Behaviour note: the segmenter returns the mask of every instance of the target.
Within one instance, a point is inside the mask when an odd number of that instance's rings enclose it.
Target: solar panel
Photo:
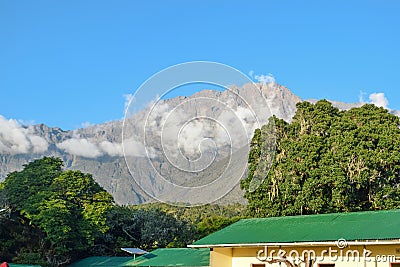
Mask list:
[[[148,252],[138,248],[122,248],[120,249],[131,254],[136,255],[142,255],[148,253]]]

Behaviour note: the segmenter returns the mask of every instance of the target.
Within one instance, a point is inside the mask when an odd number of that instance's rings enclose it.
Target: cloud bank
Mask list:
[[[75,138],[68,139],[55,145],[62,150],[69,154],[82,157],[89,158],[95,158],[107,155],[113,157],[120,157],[124,156],[124,152],[121,143],[115,143],[108,141],[95,142],[95,141],[89,139],[74,137]],[[143,144],[133,139],[125,140],[125,156],[142,157],[146,157],[147,155],[145,148]]]
[[[103,155],[103,151],[101,151],[99,147],[86,139],[71,138],[71,139],[66,140],[61,143],[57,144],[57,147],[72,155],[80,156],[88,158],[95,158],[100,156]]]
[[[7,120],[4,116],[0,115],[0,153],[11,154],[41,153],[47,150],[49,145],[45,139],[39,136],[33,134],[33,127],[24,127],[14,119]]]
[[[269,83],[273,83],[273,85],[276,81],[274,77],[271,73],[265,74],[256,75],[255,76],[254,71],[250,71],[249,74],[250,77],[260,83],[264,83],[268,84]]]
[[[395,115],[400,117],[400,111],[398,110],[394,110],[389,107],[389,102],[387,98],[384,93],[381,92],[377,93],[371,93],[368,98],[369,98],[369,102],[365,102],[363,97],[365,94],[365,93],[361,91],[359,97],[359,101],[361,104],[370,103],[368,104],[373,104],[378,107],[381,107],[386,109],[391,113]]]
[[[382,107],[386,109],[390,110],[389,107],[389,102],[387,98],[385,97],[384,93],[373,93],[369,95],[370,104],[371,103],[379,107]]]
[[[43,153],[47,151],[49,147],[49,143],[42,137],[35,134],[34,131],[33,126],[24,126],[18,121],[14,119],[6,119],[4,116],[0,115],[0,153],[13,155],[20,154]],[[78,136],[75,136],[56,144],[56,147],[65,152],[72,155],[89,158],[95,158],[106,155],[114,157],[121,157],[125,155],[121,143],[115,143],[108,141],[96,141],[92,139],[82,138]],[[126,140],[125,153],[127,156],[146,157],[147,155],[145,148],[141,143],[132,139]]]

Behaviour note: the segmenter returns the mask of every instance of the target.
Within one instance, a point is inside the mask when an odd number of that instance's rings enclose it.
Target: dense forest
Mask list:
[[[248,200],[247,211],[248,216],[259,217],[371,210],[400,208],[400,119],[385,109],[369,104],[348,110],[340,111],[324,99],[314,104],[303,102],[297,103],[297,111],[291,123],[273,117],[268,125],[256,130],[252,141],[249,156],[249,176],[240,183],[245,192],[245,196]],[[276,138],[276,153],[272,154],[268,151],[275,147],[269,143]],[[256,189],[252,187],[252,180],[261,181]],[[271,169],[266,168],[266,162],[272,162]]]
[[[400,208],[400,122],[398,117],[391,114],[386,110],[369,104],[341,112],[324,99],[315,104],[300,102],[293,120],[289,123],[275,117],[270,118],[270,123],[255,131],[249,155],[249,174],[240,184],[249,203],[245,206],[237,204],[222,206],[213,204],[189,208],[157,203],[133,206],[120,206],[114,203],[112,196],[97,184],[91,174],[63,169],[63,163],[60,159],[47,157],[26,164],[22,171],[10,173],[0,185],[0,261],[37,264],[44,266],[62,266],[77,259],[92,255],[123,255],[120,247],[137,247],[147,250],[163,247],[183,247],[244,217],[261,217]]]
[[[46,157],[27,164],[22,171],[10,173],[0,185],[0,261],[36,264],[43,266],[61,266],[83,257],[91,255],[125,255],[120,247],[138,247],[149,250],[161,247],[184,247],[188,244],[212,232],[221,229],[242,217],[246,209],[241,205],[230,205],[226,206],[212,205],[191,208],[185,207],[177,207],[158,203],[126,207],[115,204],[111,195],[99,186],[90,175],[79,171],[63,170],[61,159]]]

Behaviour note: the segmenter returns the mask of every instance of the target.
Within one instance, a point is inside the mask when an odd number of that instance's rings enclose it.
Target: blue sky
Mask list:
[[[94,124],[122,118],[124,109],[124,95],[133,93],[144,81],[157,72],[172,65],[193,60],[207,60],[227,64],[247,74],[252,70],[256,74],[273,74],[277,82],[286,86],[303,99],[313,98],[320,99],[325,98],[348,102],[357,102],[362,91],[366,100],[371,93],[380,92],[384,93],[391,109],[400,109],[400,93],[398,82],[400,67],[400,1],[341,1],[298,1],[294,0],[258,1],[97,1],[22,1],[0,0],[0,82],[1,98],[0,115],[9,118],[61,127],[66,130],[80,127],[87,122]]]

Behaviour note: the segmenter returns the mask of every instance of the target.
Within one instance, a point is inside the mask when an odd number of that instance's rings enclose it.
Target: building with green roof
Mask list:
[[[161,248],[134,258],[133,256],[127,257],[96,256],[83,259],[73,263],[68,267],[114,267],[137,266],[156,267],[173,266],[196,267],[209,267],[210,251],[208,248],[193,249],[191,248]]]
[[[225,228],[195,242],[187,248],[161,248],[133,259],[133,257],[90,257],[74,263],[69,267],[97,266],[118,267],[129,266],[150,266],[154,267],[177,266],[196,267],[200,266],[223,267],[320,267],[400,267],[400,209],[395,210],[359,212],[279,217],[248,219],[241,220]]]
[[[134,257],[128,256],[129,257],[105,256],[91,256],[93,257],[88,257],[77,261],[67,266],[70,267],[111,267],[126,266],[123,264],[129,261]]]
[[[145,254],[136,258],[136,259],[126,263],[124,266],[150,266],[155,267],[174,266],[197,267],[204,267],[209,266],[210,256],[210,250],[207,248],[194,249],[188,248],[162,248],[154,250],[150,253]]]
[[[284,264],[291,266],[351,266],[374,267],[400,267],[400,210],[389,210],[387,211],[376,211],[296,216],[249,219],[244,219],[193,243],[188,247],[197,248],[210,248],[210,267],[277,266]]]
[[[23,264],[22,264],[8,263],[9,267],[42,267],[39,265]]]

